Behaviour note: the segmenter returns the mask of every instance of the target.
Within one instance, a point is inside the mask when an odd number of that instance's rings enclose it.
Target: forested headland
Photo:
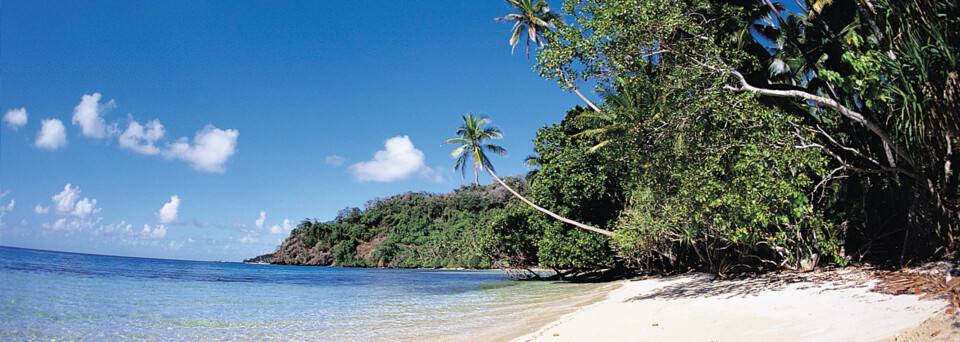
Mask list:
[[[960,6],[954,1],[927,0],[907,3],[887,0],[805,1],[801,11],[788,11],[772,1],[713,1],[567,0],[560,11],[551,11],[544,1],[507,0],[517,11],[499,19],[516,24],[509,42],[515,46],[526,40],[528,54],[535,55],[537,73],[581,97],[585,104],[557,114],[558,123],[542,126],[534,141],[529,174],[505,180],[521,196],[558,216],[609,232],[609,236],[561,222],[520,200],[500,184],[466,186],[447,194],[406,193],[343,211],[332,222],[303,221],[274,254],[272,264],[384,267],[552,268],[562,270],[633,268],[655,273],[697,269],[721,274],[870,262],[899,266],[935,259],[954,259],[960,246],[960,159],[960,73]],[[480,145],[474,145],[481,153],[456,162],[458,167],[494,172]],[[583,84],[595,85],[602,101],[592,102],[581,94]],[[468,116],[455,141],[467,143]],[[473,140],[496,139],[498,133]]]

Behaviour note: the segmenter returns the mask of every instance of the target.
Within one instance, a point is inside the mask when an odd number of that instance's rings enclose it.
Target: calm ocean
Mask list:
[[[147,259],[77,254],[0,247],[0,341],[57,340],[103,341],[118,340],[180,341],[283,341],[480,340],[500,340],[524,331],[531,332],[558,316],[601,297],[608,285],[513,281],[496,271],[398,270],[296,267]]]

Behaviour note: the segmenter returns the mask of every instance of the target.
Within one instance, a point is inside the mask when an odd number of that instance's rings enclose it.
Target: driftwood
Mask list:
[[[616,267],[603,269],[579,271],[570,270],[566,271],[560,270],[553,270],[553,273],[548,276],[542,276],[531,269],[512,269],[506,268],[500,269],[510,278],[514,280],[564,281],[578,283],[605,282],[636,277],[638,271],[634,269]]]
[[[514,280],[538,280],[543,279],[539,274],[534,271],[530,269],[513,269],[505,268],[501,270],[504,271],[508,277]]]

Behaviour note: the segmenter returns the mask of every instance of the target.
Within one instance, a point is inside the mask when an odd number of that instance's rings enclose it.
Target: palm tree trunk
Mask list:
[[[589,100],[579,91],[577,87],[572,84],[565,76],[565,75],[558,66],[554,68],[558,73],[563,80],[566,85],[572,90],[592,109],[597,113],[603,113],[594,103]],[[542,47],[546,44],[543,40],[538,43]],[[528,60],[529,58],[529,50],[528,52]]]
[[[564,77],[561,72],[561,75],[568,86],[592,109],[596,112],[598,113],[602,113],[600,109],[593,103],[586,98],[581,92],[579,92],[578,88],[572,85],[572,83],[567,80],[565,76]]]
[[[522,196],[506,184],[491,170],[488,167],[487,170],[496,181],[514,195],[522,201],[536,209],[560,221],[571,224],[580,228],[584,229],[604,235],[612,237],[615,236],[613,232],[581,223],[562,217],[552,212],[533,203],[529,200]]]
[[[559,67],[553,68],[556,70],[566,85],[572,90],[592,109],[597,113],[602,113],[600,109],[592,102],[585,97],[578,89],[578,88],[571,83],[566,77]],[[543,44],[540,45],[543,46]]]

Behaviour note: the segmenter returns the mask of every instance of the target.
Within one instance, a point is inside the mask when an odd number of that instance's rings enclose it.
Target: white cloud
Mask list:
[[[170,197],[170,202],[165,203],[158,212],[155,213],[156,216],[159,222],[163,224],[168,224],[176,222],[178,217],[178,209],[180,202],[178,196],[174,195]]]
[[[102,220],[101,218],[91,219],[75,219],[68,221],[66,217],[58,219],[54,224],[42,224],[41,227],[52,230],[75,231],[79,231],[85,229],[92,228],[98,224]]]
[[[50,228],[54,230],[67,230],[66,218],[59,218]]]
[[[292,229],[292,222],[288,219],[284,219],[282,226],[280,225],[275,225],[271,226],[269,230],[271,234],[288,234]]]
[[[338,155],[336,155],[326,156],[325,161],[326,163],[333,166],[338,167],[342,165],[346,162],[346,158],[343,157]]]
[[[104,104],[100,104],[101,94],[95,93],[91,95],[83,95],[80,102],[74,109],[72,123],[81,127],[83,135],[91,138],[95,138],[99,139],[106,138],[116,132],[115,125],[108,127],[101,115],[116,107],[115,101],[111,100]]]
[[[16,131],[27,123],[28,116],[25,108],[21,108],[17,109],[13,109],[9,110],[5,113],[3,117],[3,121],[7,123],[8,127]]]
[[[143,125],[133,120],[131,115],[131,121],[127,128],[119,137],[119,143],[121,148],[125,148],[141,154],[150,155],[155,155],[160,153],[160,149],[153,144],[163,136],[165,132],[163,126],[157,118]]]
[[[112,233],[116,232],[121,233],[131,233],[133,226],[123,221],[120,222],[115,224],[101,225],[95,233],[95,234],[104,233]]]
[[[237,139],[239,132],[234,129],[221,130],[212,125],[208,125],[196,133],[191,144],[185,137],[181,138],[176,142],[167,144],[167,148],[162,152],[164,157],[171,159],[179,159],[188,162],[195,170],[203,172],[220,173],[226,172],[223,164],[236,152]]]
[[[245,244],[252,244],[259,243],[259,239],[255,238],[248,234],[239,240],[240,243]]]
[[[79,197],[80,192],[79,187],[73,188],[69,183],[65,186],[63,191],[51,197],[55,207],[55,212],[63,214],[68,213],[72,211]]]
[[[38,132],[35,144],[36,147],[52,150],[67,146],[67,142],[65,130],[65,127],[61,121],[57,119],[43,119],[41,122],[41,128]]]
[[[11,199],[11,200],[8,205],[4,206],[0,206],[0,216],[2,216],[10,212],[12,212],[13,209],[15,204],[15,200]]]
[[[49,206],[45,207],[44,208],[41,204],[37,204],[34,208],[34,213],[39,214],[45,214],[49,213],[50,208]]]
[[[80,191],[79,187],[72,187],[69,183],[65,186],[63,191],[57,194],[52,197],[55,212],[62,215],[73,215],[81,218],[85,218],[93,214],[97,213],[102,209],[96,207],[97,200],[86,198],[80,199]],[[35,213],[39,209],[35,207]]]
[[[265,220],[265,211],[261,210],[260,213],[259,218],[255,221],[256,225],[258,228],[262,228]]]
[[[355,180],[361,182],[373,181],[380,182],[390,182],[407,179],[414,175],[434,175],[435,171],[424,165],[424,156],[423,152],[415,148],[408,136],[397,136],[386,140],[384,150],[376,151],[373,160],[357,163],[350,166],[350,170]]]
[[[145,236],[156,239],[165,237],[168,229],[165,225],[161,224],[156,226],[152,228],[148,225],[145,224],[142,232]]]
[[[83,198],[83,199],[76,202],[74,210],[71,214],[79,217],[84,218],[96,213],[100,211],[100,209],[96,207],[96,200],[91,200],[87,198]]]

